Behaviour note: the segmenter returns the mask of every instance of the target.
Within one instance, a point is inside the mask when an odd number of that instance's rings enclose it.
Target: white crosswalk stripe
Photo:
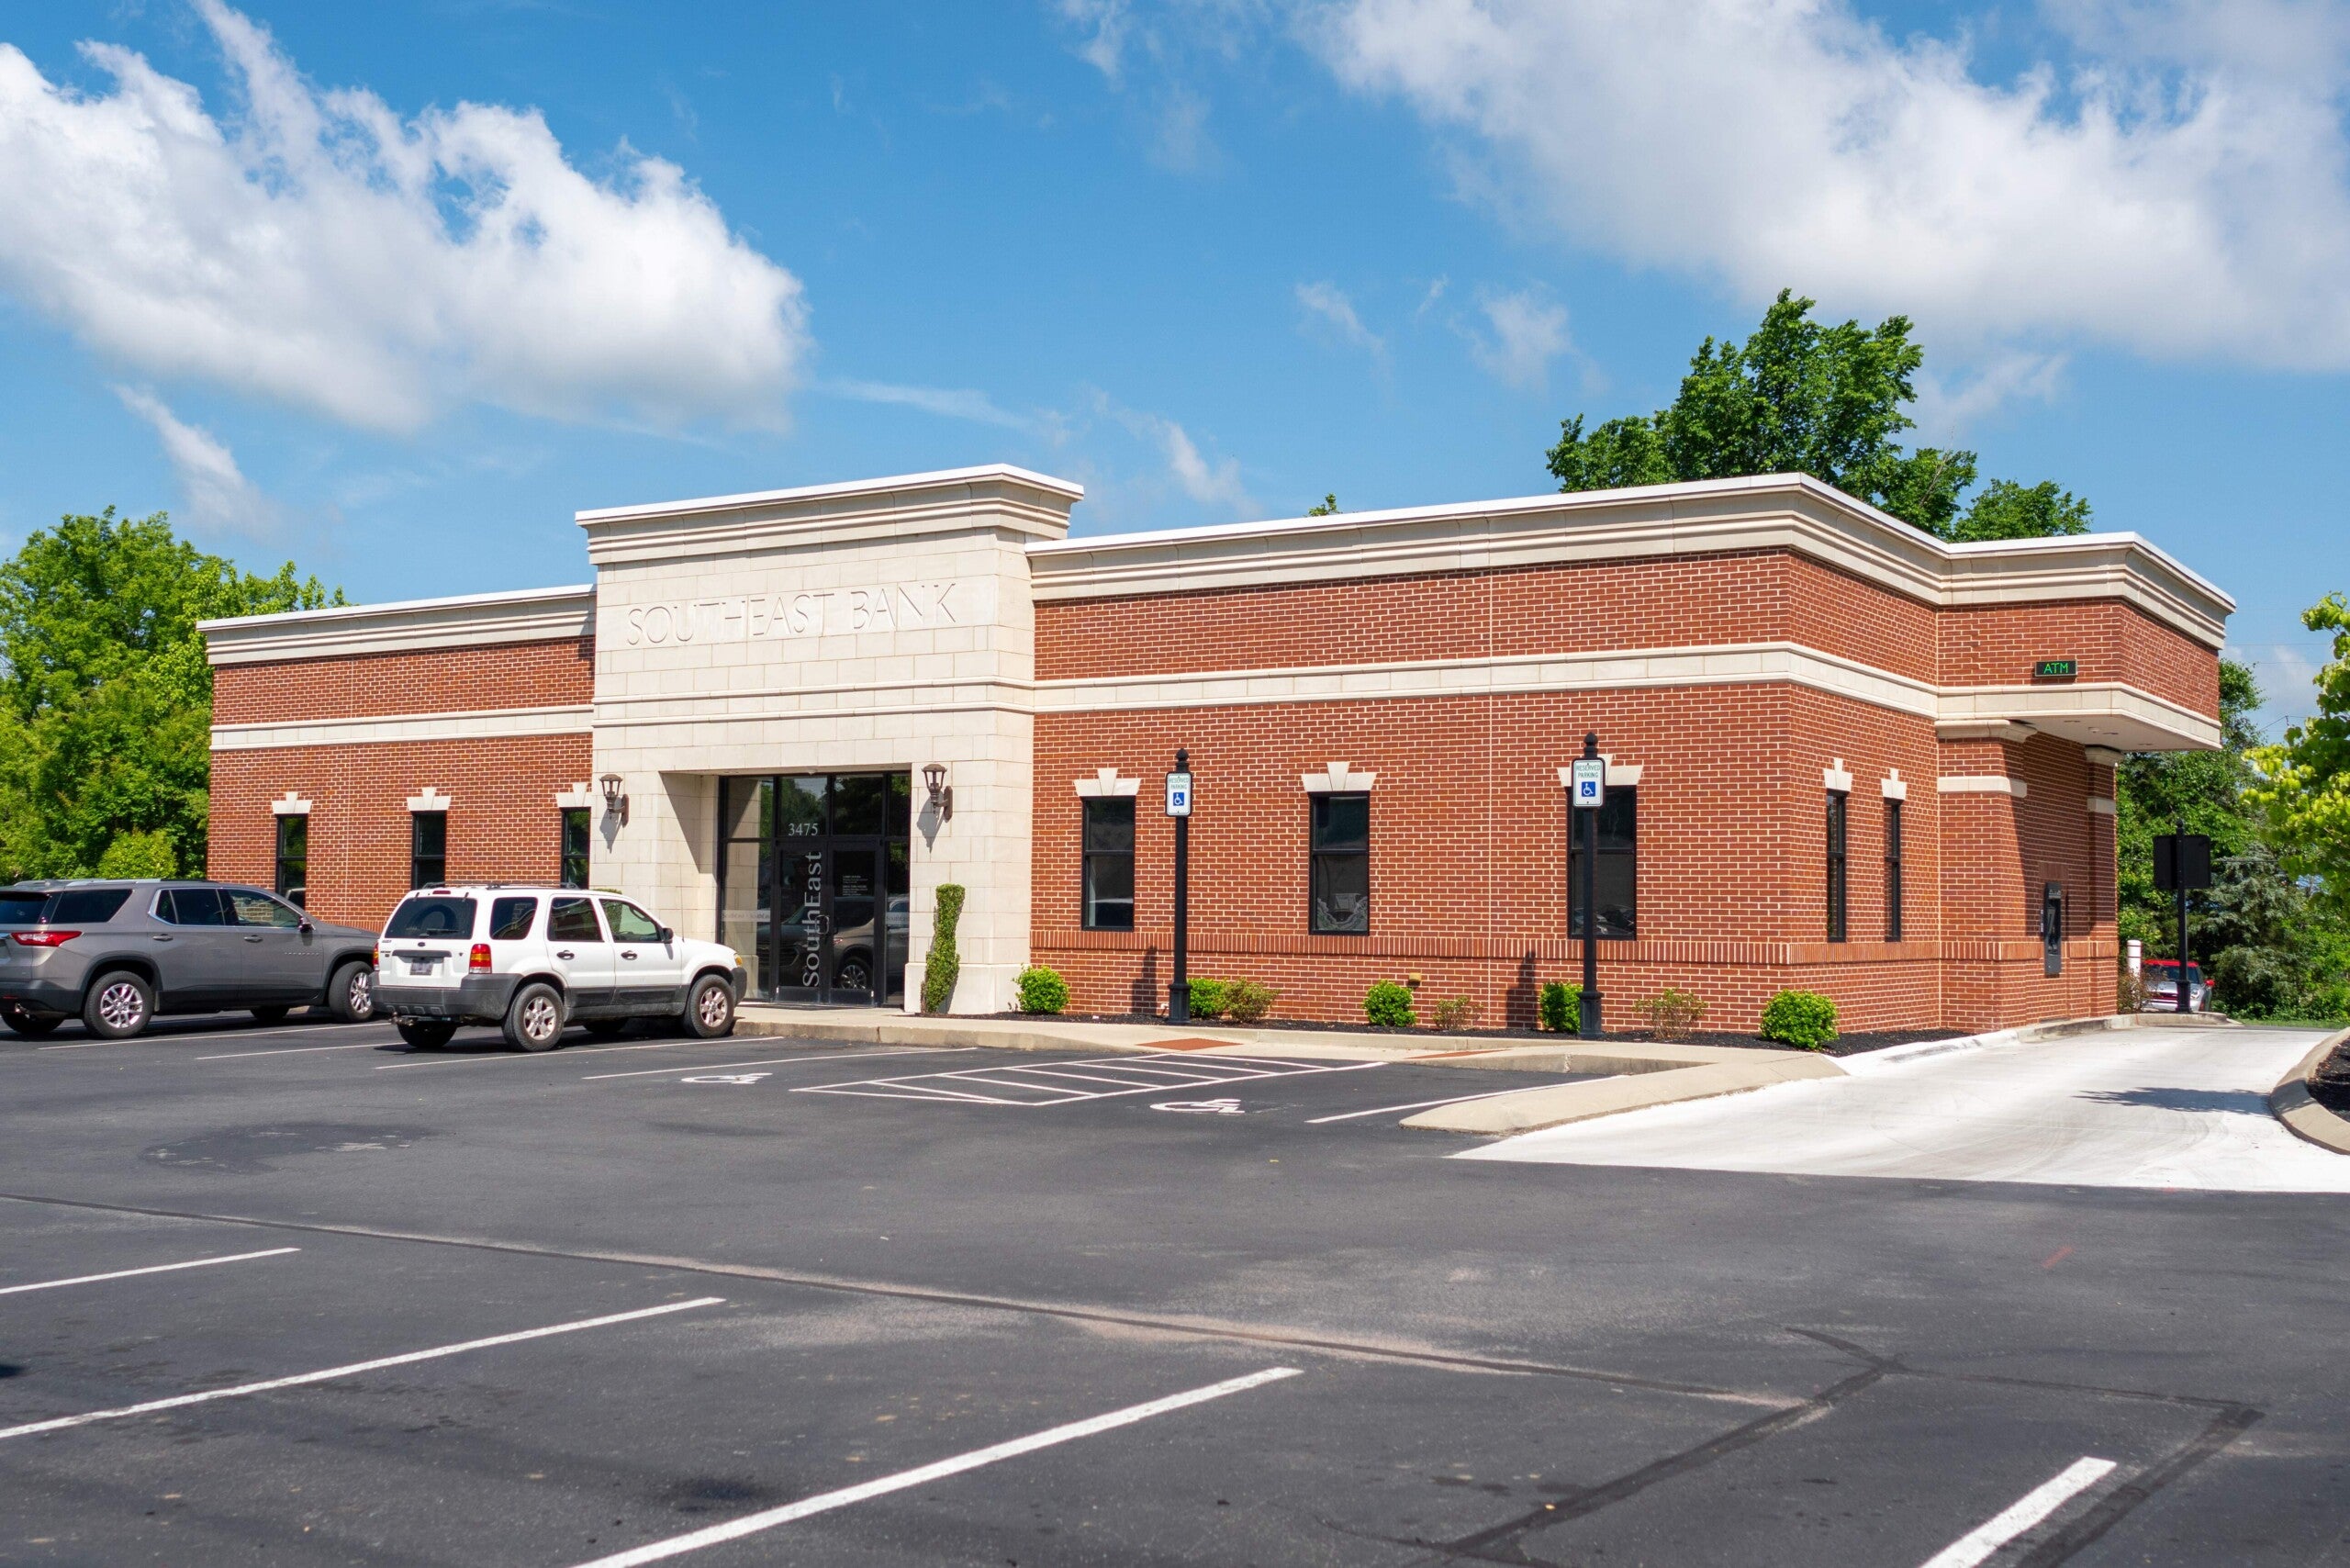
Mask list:
[[[1376,1061],[1337,1063],[1266,1058],[1164,1053],[1149,1055],[1022,1064],[803,1086],[792,1092],[920,1101],[1032,1107],[1064,1104],[1196,1087],[1226,1087],[1253,1081],[1360,1070],[1386,1064]]]

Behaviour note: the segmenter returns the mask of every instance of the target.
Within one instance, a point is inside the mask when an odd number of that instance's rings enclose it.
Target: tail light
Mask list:
[[[20,945],[31,947],[56,947],[78,937],[82,933],[77,930],[51,929],[30,930],[14,933],[14,940]]]
[[[487,972],[492,968],[492,952],[488,943],[476,943],[472,946],[469,961],[469,972]]]

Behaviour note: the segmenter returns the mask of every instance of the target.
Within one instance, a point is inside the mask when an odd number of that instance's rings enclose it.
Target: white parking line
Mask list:
[[[242,1254],[207,1258],[179,1262],[38,1282],[0,1287],[0,1295],[50,1289],[280,1256],[298,1252],[300,1248],[288,1247]]]
[[[1030,1107],[1064,1104],[1198,1086],[1226,1086],[1263,1079],[1364,1070],[1391,1064],[1382,1061],[1355,1062],[1337,1066],[1309,1065],[1295,1059],[1203,1056],[1189,1053],[1161,1053],[1069,1061],[991,1066],[952,1071],[796,1087],[792,1092],[933,1102],[968,1103]],[[1080,1081],[1118,1087],[1080,1088]]]
[[[2041,1522],[2068,1500],[2116,1469],[2114,1462],[2086,1456],[1925,1562],[1920,1568],[1975,1568],[2011,1540]]]
[[[1306,1125],[1319,1125],[1387,1114],[1475,1101],[1522,1092],[1516,1088],[1406,1104],[1393,1105],[1308,1119]]]
[[[151,1030],[126,1040],[93,1039],[35,1047],[40,1051],[71,1050],[110,1046],[130,1046],[200,1040],[209,1037],[240,1041],[279,1036],[291,1034],[308,1035],[383,1025],[383,1019],[352,1023],[311,1025],[257,1030],[242,1030],[232,1028],[195,1028],[173,1030]]]
[[[423,1066],[479,1065],[485,1063],[545,1060],[557,1052],[532,1053],[499,1049],[474,1055],[447,1055],[433,1053],[431,1059],[380,1065],[375,1070],[387,1070]],[[563,1047],[561,1054],[574,1058],[581,1055],[677,1048],[687,1047],[721,1047],[721,1041],[696,1038],[622,1046]]]
[[[648,1076],[668,1076],[682,1073],[785,1064],[905,1054],[959,1054],[974,1050],[979,1047],[905,1047],[873,1049],[771,1058],[734,1063],[704,1064],[691,1068],[668,1068],[582,1076],[583,1081]]]
[[[578,1568],[634,1568],[751,1535],[767,1529],[1064,1443],[1128,1426],[1161,1415],[1301,1374],[1297,1368],[1276,1367],[1046,1430],[957,1456],[595,1560]]]
[[[83,1413],[0,1429],[1,1440],[227,1399],[336,1380],[374,1371],[543,1338],[647,1318],[723,1303],[725,1298],[707,1297],[458,1343],[248,1384],[184,1394],[123,1407]]]
[[[287,1047],[277,1047],[258,1051],[229,1053],[196,1058],[195,1061],[210,1061],[283,1054],[305,1054],[316,1052],[369,1048],[380,1048],[390,1042],[386,1039],[330,1046]]]

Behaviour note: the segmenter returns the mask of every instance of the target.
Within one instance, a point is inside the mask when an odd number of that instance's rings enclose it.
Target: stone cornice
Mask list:
[[[416,652],[591,636],[595,595],[592,586],[566,587],[296,611],[202,622],[197,628],[206,638],[208,661],[215,666],[385,653]]]
[[[794,548],[988,529],[1031,540],[1055,541],[1066,534],[1070,509],[1084,494],[1080,485],[1006,465],[992,465],[678,501],[579,511],[575,519],[587,534],[590,561],[599,566]]]
[[[1784,475],[1037,543],[1027,546],[1035,595],[1041,600],[1322,582],[1371,577],[1485,570],[1556,563],[1787,549],[1938,607],[2107,598],[2127,601],[2210,647],[2221,644],[2231,597],[2132,532],[1950,545],[1806,476]]]

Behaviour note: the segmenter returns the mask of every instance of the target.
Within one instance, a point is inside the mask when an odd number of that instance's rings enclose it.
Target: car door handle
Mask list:
[[[569,960],[576,958],[576,954],[570,950],[558,950],[554,956],[561,959]]]
[[[619,956],[621,959],[633,960],[639,956],[632,950],[622,950]]]
[[[247,935],[242,938],[245,942],[258,944],[263,940],[263,936],[256,935]]]
[[[175,939],[170,935],[155,935],[151,936],[151,940],[158,943],[169,943]]]

